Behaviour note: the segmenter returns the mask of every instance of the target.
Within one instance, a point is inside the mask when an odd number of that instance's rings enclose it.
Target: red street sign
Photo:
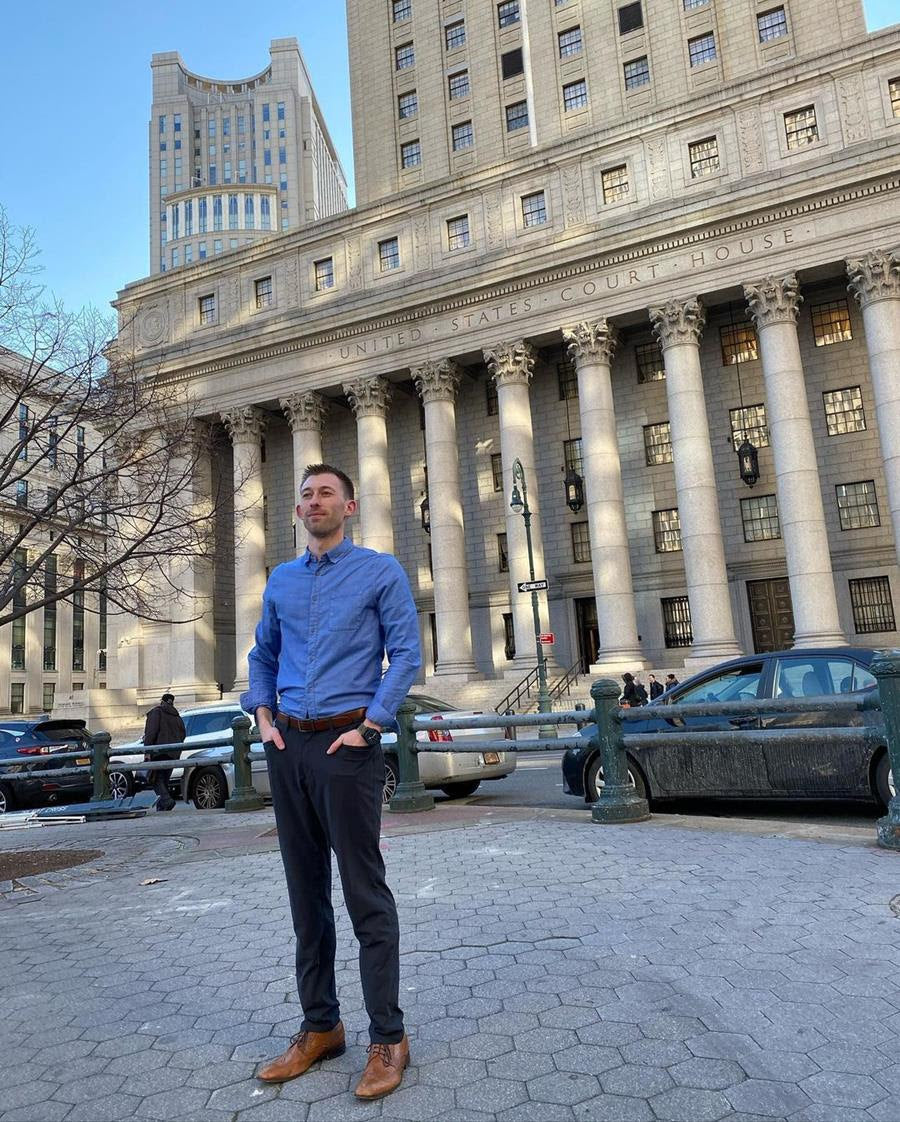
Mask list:
[[[553,645],[555,642],[555,633],[544,633],[539,636],[539,640],[542,645]]]

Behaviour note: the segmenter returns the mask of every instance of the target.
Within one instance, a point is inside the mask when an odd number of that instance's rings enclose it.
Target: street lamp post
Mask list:
[[[531,527],[531,514],[527,498],[527,486],[523,467],[520,459],[516,458],[513,465],[513,487],[510,499],[510,507],[513,512],[523,516],[526,536],[530,581],[535,583],[535,574]],[[546,660],[542,646],[538,594],[536,589],[532,588],[531,597],[537,661],[538,683],[538,711],[543,712],[552,712],[548,688]],[[539,728],[539,736],[544,739],[557,737],[557,728],[551,725]]]

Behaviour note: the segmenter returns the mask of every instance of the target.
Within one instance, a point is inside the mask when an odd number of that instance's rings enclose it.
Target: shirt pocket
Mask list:
[[[365,606],[363,598],[358,595],[353,596],[337,595],[325,608],[325,613],[323,621],[323,632],[327,634],[342,634],[359,630],[362,622]]]

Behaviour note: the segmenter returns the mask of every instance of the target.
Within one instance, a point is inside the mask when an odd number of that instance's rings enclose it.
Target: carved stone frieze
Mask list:
[[[848,259],[846,265],[849,282],[848,287],[862,308],[878,300],[900,298],[900,258],[897,254],[880,249],[875,249],[856,259]]]
[[[513,342],[499,342],[492,347],[483,349],[484,359],[490,373],[493,377],[498,388],[507,384],[529,384],[533,375],[536,353],[532,345],[526,341],[521,339]]]
[[[363,280],[360,242],[358,238],[351,238],[346,243],[347,279],[349,289],[358,289],[362,287]]]
[[[254,405],[236,407],[230,410],[222,411],[220,415],[233,444],[250,443],[259,444],[266,426],[268,419],[265,413]]]
[[[362,378],[343,384],[343,389],[349,400],[356,418],[376,416],[382,418],[386,416],[392,392],[391,384],[384,378],[380,376]]]
[[[137,319],[137,330],[138,340],[141,345],[147,347],[155,346],[168,341],[169,335],[169,324],[168,307],[166,303],[162,301],[141,309]]]
[[[618,341],[617,329],[605,317],[592,322],[582,322],[562,331],[569,356],[577,365],[595,363],[611,364]]]
[[[501,195],[495,191],[485,195],[484,199],[485,217],[488,244],[492,249],[502,246],[504,241],[502,202]]]
[[[585,209],[581,163],[573,163],[563,167],[561,173],[564,201],[565,224],[566,228],[585,224]]]
[[[655,201],[667,198],[670,194],[669,172],[665,137],[659,135],[646,140],[646,155],[649,172],[649,180],[651,197]]]
[[[322,431],[325,416],[328,410],[328,403],[322,395],[314,391],[300,393],[294,393],[280,399],[279,403],[289,423],[292,432],[307,431]]]
[[[411,370],[420,398],[424,404],[435,401],[455,401],[461,374],[458,364],[449,359],[428,360]]]
[[[670,300],[661,305],[648,309],[653,331],[664,350],[671,346],[687,344],[698,345],[706,322],[705,310],[699,298],[691,298],[684,300]]]
[[[753,107],[748,107],[738,112],[736,116],[737,131],[742,171],[747,175],[763,171],[765,167],[765,155],[759,110]]]
[[[866,102],[860,73],[846,75],[836,82],[838,96],[839,110],[846,144],[857,143],[869,139],[870,133]]]
[[[771,325],[781,323],[796,323],[800,305],[803,299],[799,289],[799,283],[795,274],[789,274],[781,278],[771,275],[743,286],[750,311],[758,330]]]

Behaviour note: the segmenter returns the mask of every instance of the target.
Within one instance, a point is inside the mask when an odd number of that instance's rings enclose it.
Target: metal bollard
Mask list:
[[[900,650],[895,649],[878,652],[869,669],[877,680],[882,713],[886,732],[888,754],[896,792],[889,802],[887,815],[878,820],[876,827],[878,843],[884,847],[900,851],[900,790],[896,787],[900,778]]]
[[[91,769],[93,790],[90,801],[107,801],[111,799],[112,794],[109,782],[109,755],[111,738],[109,732],[101,732],[93,735],[91,739],[92,743]]]
[[[264,806],[263,800],[253,786],[251,762],[248,757],[250,745],[250,719],[243,715],[232,720],[233,740],[234,785],[231,797],[226,800],[224,806],[225,812],[235,812],[262,810]]]
[[[412,723],[416,710],[415,705],[407,700],[400,706],[397,716],[398,727],[397,750],[399,775],[396,790],[386,809],[394,813],[416,812],[433,809],[435,800],[426,790],[420,778],[416,745],[416,734]]]
[[[598,744],[602,760],[604,787],[598,800],[591,807],[592,822],[608,824],[639,822],[651,818],[647,800],[637,794],[627,781],[627,760],[624,746],[622,721],[618,714],[619,685],[613,679],[602,679],[592,684],[590,693],[594,703],[594,719],[596,723]]]

